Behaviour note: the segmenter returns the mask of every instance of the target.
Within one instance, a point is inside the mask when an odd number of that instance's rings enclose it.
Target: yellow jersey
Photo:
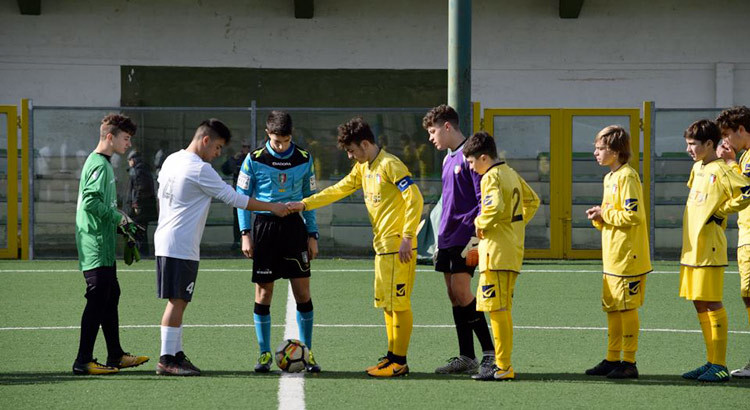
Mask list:
[[[602,232],[602,252],[603,272],[608,275],[621,276],[638,276],[652,271],[645,210],[643,206],[642,186],[637,172],[628,164],[624,164],[618,169],[607,174],[604,179],[603,186],[603,197],[601,205],[601,215],[603,222],[597,221],[592,221],[593,225]]]
[[[738,222],[737,222],[739,230],[738,235],[738,248],[746,245],[750,245],[750,208],[746,208],[738,213]],[[750,150],[746,150],[740,158],[739,163],[736,163],[731,166],[736,172],[742,175],[746,178],[750,179]]]
[[[538,196],[528,184],[511,168],[504,162],[499,162],[491,167],[482,177],[481,184],[481,211],[474,221],[475,227],[483,230],[484,238],[479,241],[479,272],[490,270],[504,270],[520,272],[523,260],[525,233],[525,226],[534,215],[539,207],[540,201]]]
[[[302,200],[308,211],[327,205],[350,195],[359,189],[363,189],[366,207],[374,232],[373,247],[377,255],[398,252],[402,238],[413,238],[412,246],[416,248],[416,231],[421,217],[423,206],[423,198],[419,189],[413,181],[407,168],[400,159],[382,149],[371,163],[357,163],[346,177],[334,185]]]
[[[732,213],[738,212],[750,204],[750,187],[746,178],[740,175],[722,160],[718,159],[708,163],[696,162],[693,167],[687,184],[690,190],[683,216],[683,235],[681,261],[681,265],[696,267],[714,267],[727,265],[727,246],[725,233],[727,216]]]

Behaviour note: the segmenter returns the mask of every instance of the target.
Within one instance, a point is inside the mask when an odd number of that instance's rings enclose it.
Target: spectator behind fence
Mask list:
[[[244,139],[242,143],[241,151],[236,153],[228,158],[222,165],[221,170],[223,174],[227,175],[231,174],[233,179],[232,186],[236,189],[238,179],[243,162],[250,151],[251,147],[251,141],[248,139]],[[230,249],[235,250],[240,248],[241,237],[239,228],[239,224],[237,212],[232,212],[233,216],[233,243]]]
[[[125,205],[126,211],[131,218],[137,223],[143,226],[144,230],[140,231],[136,234],[136,245],[141,255],[146,256],[150,255],[148,240],[148,223],[157,220],[158,215],[157,210],[153,176],[149,167],[143,160],[140,152],[133,150],[128,154],[129,174],[129,187]]]

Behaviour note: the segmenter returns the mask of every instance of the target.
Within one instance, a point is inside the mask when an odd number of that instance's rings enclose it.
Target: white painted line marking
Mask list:
[[[305,410],[305,404],[304,379],[304,373],[289,373],[283,372],[279,380],[278,396],[279,409],[284,410],[290,409],[295,410]],[[296,321],[296,302],[294,298],[290,280],[289,280],[286,313],[286,319],[284,327],[284,339],[300,339],[299,330]]]

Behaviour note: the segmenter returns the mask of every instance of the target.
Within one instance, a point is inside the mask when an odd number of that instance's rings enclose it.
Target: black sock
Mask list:
[[[406,358],[406,356],[401,356],[393,354],[392,355],[391,361],[400,365],[404,365],[407,363]]]
[[[483,352],[494,351],[494,347],[492,337],[490,333],[484,312],[476,311],[476,299],[474,299],[465,308],[473,312],[473,316],[470,316],[469,323],[480,343]]]
[[[453,314],[457,337],[458,338],[459,350],[460,355],[465,356],[472,359],[475,358],[473,342],[472,328],[469,322],[470,316],[467,315],[465,307],[457,306],[453,306]]]

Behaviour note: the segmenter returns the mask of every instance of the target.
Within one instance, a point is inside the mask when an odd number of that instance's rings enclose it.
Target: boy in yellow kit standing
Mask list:
[[[605,176],[602,204],[586,210],[587,217],[602,234],[603,281],[602,294],[602,309],[607,313],[608,329],[608,345],[606,358],[584,373],[615,379],[638,378],[635,356],[638,347],[639,325],[638,308],[644,303],[646,276],[652,269],[650,257],[645,211],[643,207],[641,182],[637,171],[628,164],[631,155],[629,134],[622,127],[613,125],[604,128],[596,135],[594,156],[600,165],[609,167],[612,171]]]
[[[288,204],[292,211],[312,210],[332,203],[352,194],[361,188],[364,193],[365,202],[374,233],[373,246],[376,253],[375,262],[374,306],[384,310],[388,347],[387,355],[366,370],[371,377],[395,377],[407,375],[409,371],[406,358],[413,326],[413,319],[410,300],[416,269],[416,233],[423,207],[423,198],[408,169],[398,158],[376,145],[374,136],[368,124],[361,117],[356,117],[338,127],[338,146],[347,152],[348,157],[357,161],[348,175],[336,184],[298,202]]]
[[[683,378],[707,382],[724,382],[731,379],[726,364],[728,325],[727,315],[722,303],[724,270],[727,265],[726,221],[729,214],[740,211],[750,204],[750,189],[744,177],[736,173],[733,169],[717,156],[716,150],[721,140],[721,131],[716,124],[708,120],[699,120],[690,125],[684,135],[687,145],[687,151],[695,162],[687,185],[690,190],[683,217],[683,240],[680,273],[680,296],[693,301],[707,348],[707,363],[682,375]]]
[[[525,226],[534,215],[540,204],[538,196],[518,174],[503,161],[498,159],[496,146],[493,137],[485,132],[479,132],[470,137],[464,145],[463,152],[472,170],[482,175],[481,186],[481,211],[474,222],[479,243],[479,266],[480,275],[477,293],[477,311],[489,312],[495,348],[495,366],[492,372],[481,372],[471,377],[476,380],[513,380],[515,375],[511,362],[513,339],[513,328],[511,312],[514,286],[521,269],[524,250]]]
[[[750,109],[745,106],[739,106],[722,111],[716,120],[721,132],[724,141],[716,152],[738,173],[750,179]],[[738,219],[739,236],[738,240],[737,257],[740,279],[740,294],[747,310],[748,320],[750,320],[750,209],[747,208],[739,212]],[[750,378],[750,361],[744,367],[731,371],[731,377]],[[745,151],[737,163],[737,156],[741,151]]]

